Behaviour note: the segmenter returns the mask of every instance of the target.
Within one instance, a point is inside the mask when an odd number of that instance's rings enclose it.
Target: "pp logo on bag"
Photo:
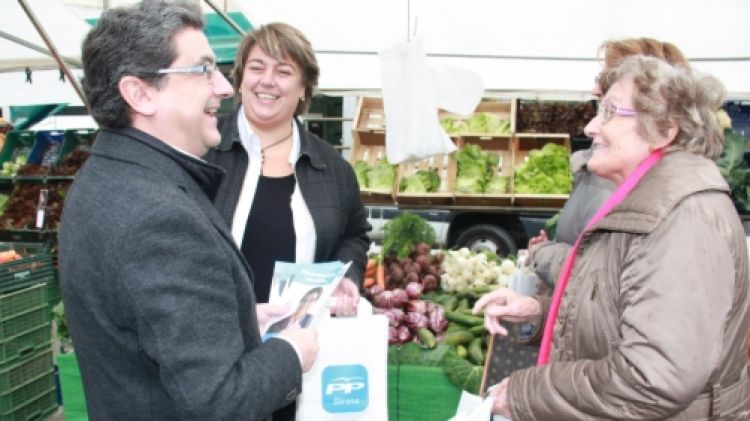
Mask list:
[[[330,413],[338,413],[359,412],[364,411],[367,407],[369,402],[368,377],[367,369],[362,365],[351,365],[329,366],[322,371],[322,401],[324,410]]]

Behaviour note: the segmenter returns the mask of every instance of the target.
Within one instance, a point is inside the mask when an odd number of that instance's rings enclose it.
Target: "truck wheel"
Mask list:
[[[479,224],[468,228],[459,235],[456,242],[456,248],[468,247],[472,252],[478,252],[487,250],[501,256],[506,256],[510,254],[516,254],[518,249],[512,237],[503,229],[495,225],[487,224]]]

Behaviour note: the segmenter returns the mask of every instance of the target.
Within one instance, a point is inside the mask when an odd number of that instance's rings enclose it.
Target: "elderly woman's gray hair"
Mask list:
[[[632,79],[635,85],[632,100],[635,108],[638,112],[638,133],[649,141],[660,136],[665,136],[669,128],[676,124],[678,130],[676,137],[666,150],[685,150],[714,159],[720,155],[724,143],[723,132],[717,119],[716,113],[726,97],[726,92],[721,82],[714,77],[684,68],[672,66],[659,59],[638,55],[625,59],[617,66],[604,74],[608,86],[622,79]]]

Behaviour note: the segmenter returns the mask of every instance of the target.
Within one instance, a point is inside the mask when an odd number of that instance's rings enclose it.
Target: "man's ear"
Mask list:
[[[135,113],[143,115],[152,115],[156,112],[156,107],[152,97],[154,88],[141,79],[131,75],[123,77],[118,83],[118,87],[121,95]]]

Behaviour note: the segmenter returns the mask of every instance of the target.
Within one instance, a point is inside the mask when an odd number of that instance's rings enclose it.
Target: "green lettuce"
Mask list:
[[[548,143],[540,150],[536,149],[529,152],[528,160],[515,169],[515,175],[514,192],[522,194],[565,194],[570,193],[572,186],[572,175],[569,163],[568,151],[565,147],[552,143]]]

